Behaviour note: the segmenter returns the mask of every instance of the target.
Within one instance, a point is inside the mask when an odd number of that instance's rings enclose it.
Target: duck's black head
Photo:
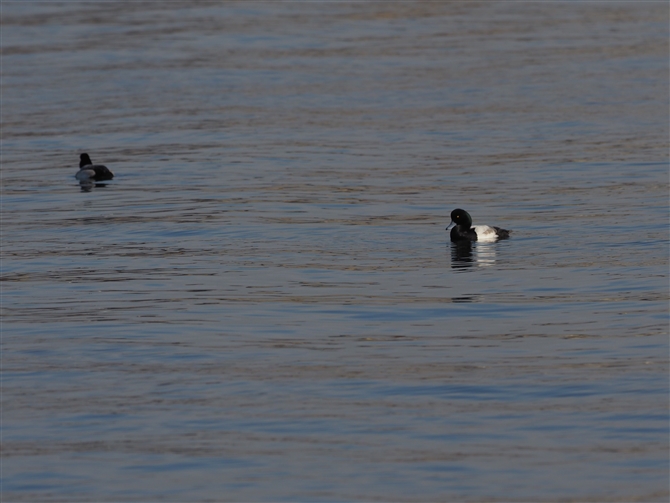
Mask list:
[[[80,156],[80,166],[78,167],[82,168],[84,166],[93,164],[88,154],[86,153],[82,153]]]
[[[463,229],[469,229],[472,225],[472,221],[471,217],[468,212],[462,209],[456,209],[451,212],[451,218],[452,222],[459,226]]]

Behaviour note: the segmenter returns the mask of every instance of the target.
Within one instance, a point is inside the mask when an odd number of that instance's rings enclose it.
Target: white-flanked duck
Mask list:
[[[450,236],[452,242],[470,241],[491,242],[501,239],[509,238],[510,231],[495,226],[479,225],[473,226],[471,217],[468,212],[462,209],[456,209],[451,212],[451,222],[447,229],[448,231],[452,224],[456,225],[451,229]]]
[[[93,165],[88,153],[84,153],[80,155],[80,169],[75,176],[78,180],[86,181],[84,180],[92,180],[96,181],[109,180],[114,177],[113,173],[104,165]]]

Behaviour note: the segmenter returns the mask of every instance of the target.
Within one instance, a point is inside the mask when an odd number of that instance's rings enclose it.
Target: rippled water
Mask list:
[[[3,2],[2,55],[2,457],[2,501],[666,501],[668,497],[668,4],[656,3],[26,3]],[[466,207],[476,222],[513,229],[510,240],[457,248],[448,241],[449,212]],[[74,178],[81,151],[116,172],[112,182],[81,186]]]

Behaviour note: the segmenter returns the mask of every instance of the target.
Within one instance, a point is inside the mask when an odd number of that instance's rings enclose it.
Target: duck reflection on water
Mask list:
[[[496,261],[496,252],[494,243],[488,243],[468,241],[451,242],[451,260],[453,269],[465,269],[475,267],[486,267],[494,265]]]
[[[90,192],[95,188],[103,188],[107,186],[109,184],[103,183],[97,183],[90,180],[80,180],[79,182],[80,188],[82,192]]]

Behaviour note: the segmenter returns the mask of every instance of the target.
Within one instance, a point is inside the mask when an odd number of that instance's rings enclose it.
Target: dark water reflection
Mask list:
[[[663,3],[606,3],[397,2],[393,3],[5,2],[2,8],[2,241],[3,501],[541,501],[668,501],[668,258],[667,254],[668,6]],[[455,207],[467,208],[477,221],[514,229],[512,238],[496,243],[451,244],[444,229]],[[73,179],[83,150],[115,171],[112,183],[86,185]]]
[[[460,242],[458,243],[451,243],[451,252],[452,268],[457,269],[461,269],[470,268],[476,265],[475,259],[473,257],[472,248],[473,246],[471,242]]]

